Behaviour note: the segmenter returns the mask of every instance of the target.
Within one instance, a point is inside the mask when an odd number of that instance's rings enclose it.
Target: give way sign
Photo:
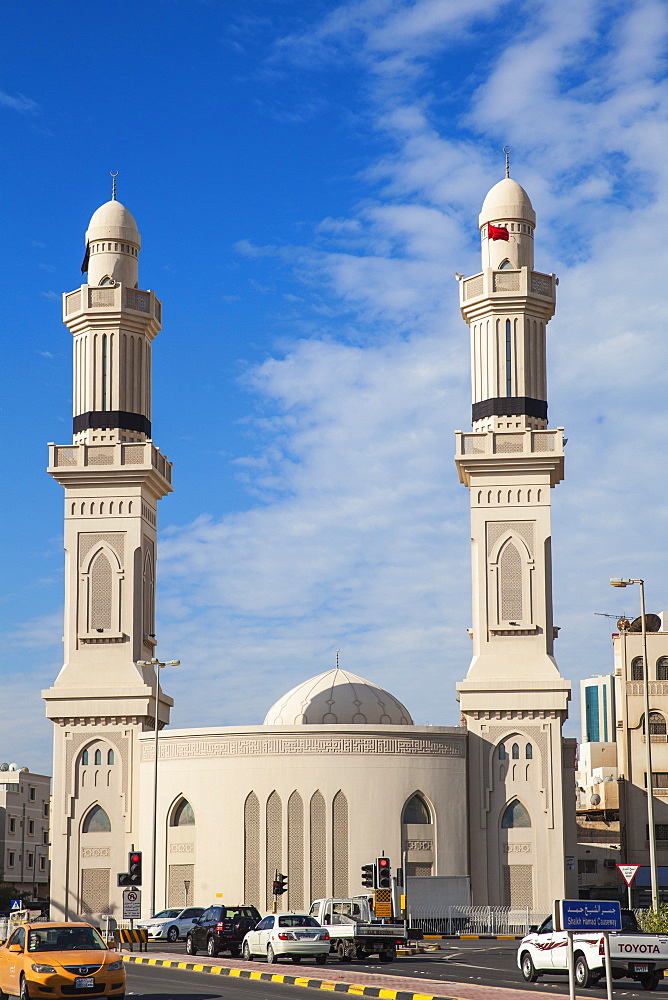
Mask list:
[[[627,886],[631,886],[638,871],[641,866],[638,864],[617,864],[616,866],[625,882]]]

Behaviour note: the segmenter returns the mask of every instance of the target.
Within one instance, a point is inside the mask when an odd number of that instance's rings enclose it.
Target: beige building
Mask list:
[[[49,894],[50,810],[50,790],[51,780],[49,776],[31,773],[27,767],[19,767],[14,763],[0,763],[0,854],[4,882],[15,887],[17,897],[26,900],[47,899]]]
[[[301,683],[270,708],[261,726],[168,730],[171,699],[162,693],[156,710],[154,657],[157,501],[171,491],[171,465],[151,441],[151,350],[161,322],[161,302],[138,284],[139,233],[132,215],[114,199],[95,211],[88,230],[88,282],[64,297],[64,320],[74,337],[74,436],[71,444],[51,445],[49,472],[65,489],[65,662],[52,687],[43,693],[54,730],[53,916],[120,912],[116,874],[125,871],[130,845],[145,852],[144,911],[147,915],[153,863],[154,717],[160,725],[155,863],[156,905],[209,904],[214,897],[268,907],[275,869],[287,873],[289,890],[280,904],[297,909],[320,895],[359,892],[361,866],[383,852],[412,876],[470,875],[473,902],[550,910],[552,899],[574,891],[573,743],[560,735],[570,692],[554,661],[550,553],[550,493],[563,475],[563,432],[547,426],[545,327],[554,310],[556,278],[533,270],[534,211],[524,190],[508,177],[489,192],[481,216],[483,272],[460,283],[464,319],[471,325],[474,404],[472,433],[458,434],[456,463],[471,498],[473,571],[473,662],[459,689],[463,727],[415,726],[408,709],[377,685],[337,668]],[[501,246],[488,237],[490,222],[510,236]]]

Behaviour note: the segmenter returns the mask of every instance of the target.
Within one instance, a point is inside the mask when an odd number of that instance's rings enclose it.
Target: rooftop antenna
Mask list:
[[[512,151],[509,146],[504,146],[503,151],[505,155],[505,175],[508,179],[510,175],[509,170],[509,156]]]
[[[110,170],[110,175],[112,178],[112,200],[116,200],[116,178],[118,175],[118,171],[114,172]]]

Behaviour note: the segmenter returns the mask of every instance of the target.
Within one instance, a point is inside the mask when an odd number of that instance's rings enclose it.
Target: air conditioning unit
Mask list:
[[[616,867],[616,863],[614,860],[610,859],[605,859],[603,862],[603,867],[607,869],[613,869]]]

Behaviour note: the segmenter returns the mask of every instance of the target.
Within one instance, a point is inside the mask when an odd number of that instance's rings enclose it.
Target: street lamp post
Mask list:
[[[643,683],[646,755],[646,773],[648,831],[652,904],[653,912],[658,913],[659,904],[658,895],[658,876],[656,856],[656,835],[654,821],[654,789],[653,785],[649,690],[649,664],[647,652],[647,639],[644,582],[642,579],[619,578],[612,578],[609,583],[615,587],[624,587],[635,584],[639,584],[641,619],[641,628],[643,655]]]
[[[157,802],[158,780],[158,722],[160,687],[160,670],[166,666],[180,666],[180,660],[166,661],[162,662],[155,658],[149,661],[137,661],[138,666],[154,666],[156,675],[155,702],[154,731],[154,764],[153,787],[152,836],[151,869],[151,884],[150,917],[155,914],[157,856]]]

